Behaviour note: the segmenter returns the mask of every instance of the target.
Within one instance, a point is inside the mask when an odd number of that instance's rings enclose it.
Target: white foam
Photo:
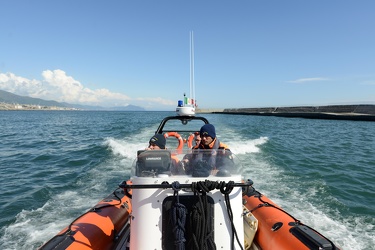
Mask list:
[[[275,165],[271,158],[263,157],[261,149],[269,140],[266,136],[255,139],[245,140],[229,137],[222,141],[229,145],[231,149],[236,155],[240,155],[245,167],[245,174],[253,180],[255,188],[281,206],[289,213],[306,224],[314,228],[332,240],[343,249],[352,249],[356,250],[371,249],[375,244],[375,240],[373,235],[375,224],[374,218],[356,217],[344,217],[333,207],[324,207],[324,203],[311,202],[311,198],[316,195],[324,185],[324,181],[318,181],[306,189],[298,188],[301,183],[279,166]],[[36,249],[44,242],[52,237],[66,226],[75,218],[90,208],[106,195],[116,187],[117,183],[111,183],[110,180],[128,176],[131,164],[136,155],[136,151],[146,147],[149,138],[154,132],[150,130],[143,130],[136,136],[121,139],[107,138],[104,143],[114,155],[89,171],[77,182],[74,190],[68,190],[55,196],[40,208],[33,210],[24,210],[17,215],[14,223],[5,228],[0,243],[2,249]],[[334,197],[325,197],[325,199],[334,199]]]
[[[370,232],[374,231],[375,218],[355,217],[347,218],[342,216],[335,207],[326,207],[324,201],[314,201],[311,197],[315,197],[319,194],[323,193],[324,181],[318,180],[314,180],[314,186],[310,186],[305,189],[303,183],[280,168],[271,164],[264,158],[253,158],[254,163],[257,167],[257,171],[249,171],[253,177],[254,187],[284,209],[298,220],[315,229],[330,239],[339,247],[343,249],[352,249],[356,250],[371,249],[375,244],[375,237]],[[335,199],[334,197],[326,196],[321,199]],[[369,224],[368,220],[372,220],[373,224]]]
[[[115,156],[125,157],[131,159],[135,159],[137,150],[146,149],[144,148],[148,147],[148,142],[151,137],[154,133],[152,130],[148,129],[143,129],[145,130],[140,130],[138,134],[134,134],[130,136],[120,139],[110,138],[106,138],[105,142],[104,142],[109,148]]]
[[[69,224],[70,221],[74,219],[72,216],[72,210],[76,213],[86,209],[91,206],[84,201],[88,199],[81,196],[83,195],[78,195],[78,192],[68,191],[58,195],[53,199],[45,203],[43,207],[33,210],[22,210],[16,217],[15,222],[5,228],[3,237],[1,239],[2,249],[35,249],[41,246],[43,242],[47,241],[51,237],[56,234]]]
[[[261,138],[251,140],[243,141],[230,141],[230,146],[228,145],[230,147],[231,151],[235,153],[236,155],[241,154],[257,153],[260,152],[260,146],[264,144],[268,141],[268,138],[266,137],[259,137]]]

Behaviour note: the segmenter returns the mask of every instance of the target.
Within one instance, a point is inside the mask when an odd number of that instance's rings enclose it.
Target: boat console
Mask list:
[[[171,160],[171,152],[167,150],[141,150],[137,153],[138,155],[136,164],[135,175],[142,177],[151,176],[156,176],[162,174],[167,174],[170,172]]]
[[[167,176],[171,177],[175,176],[184,175],[194,177],[207,177],[212,176],[225,177],[229,177],[233,175],[241,175],[242,166],[235,155],[230,151],[221,149],[213,150],[197,149],[191,150],[139,150],[137,153],[137,159],[133,162],[132,169],[132,176],[141,177],[152,177]]]

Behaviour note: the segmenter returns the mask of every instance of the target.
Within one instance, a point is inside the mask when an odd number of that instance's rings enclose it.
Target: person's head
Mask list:
[[[201,140],[200,133],[197,133],[195,136],[195,144],[198,145],[200,144]]]
[[[211,124],[206,124],[202,126],[200,130],[201,143],[206,146],[210,144],[216,137],[215,127]]]
[[[154,134],[156,135],[152,136],[149,142],[149,146],[148,148],[153,150],[156,149],[165,149],[166,144],[166,140],[164,136],[161,134]]]
[[[199,145],[201,141],[200,132],[198,131],[196,132],[194,132],[194,137],[195,145],[193,146],[198,146]]]

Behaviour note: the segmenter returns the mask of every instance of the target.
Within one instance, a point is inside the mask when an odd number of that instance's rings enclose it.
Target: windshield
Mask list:
[[[138,151],[137,156],[132,165],[132,176],[145,177],[173,176],[186,175],[194,177],[207,177],[211,175],[226,177],[241,174],[242,167],[239,161],[231,151],[222,149],[192,149],[186,150],[142,150]]]

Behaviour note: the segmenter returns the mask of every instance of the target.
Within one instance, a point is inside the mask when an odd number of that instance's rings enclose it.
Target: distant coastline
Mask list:
[[[321,119],[340,120],[372,121],[375,121],[375,105],[367,104],[360,104],[356,105],[337,105],[315,106],[304,106],[282,107],[272,107],[250,108],[238,108],[216,109],[206,109],[196,108],[196,114],[205,114],[209,113],[220,114],[245,115],[268,116],[272,116],[292,118]],[[55,106],[47,106],[27,104],[13,104],[0,102],[0,111],[36,111],[40,110],[51,111],[74,111],[87,110],[78,108]]]
[[[55,106],[44,106],[40,105],[22,104],[14,104],[4,103],[0,102],[0,110],[17,111],[26,110],[24,111],[35,110],[68,110],[72,111],[79,110],[81,109],[67,107]]]
[[[316,106],[306,106],[284,107],[275,107],[253,108],[220,109],[197,109],[197,113],[213,113],[222,114],[245,115],[270,116],[297,118],[320,119],[343,120],[371,121],[375,121],[375,105],[363,104],[359,104],[357,105],[338,105]]]
[[[91,105],[73,104],[63,102],[59,102],[51,100],[43,100],[43,99],[17,95],[0,89],[0,110],[18,111],[21,110],[46,110],[67,111],[65,110],[73,111],[80,110],[103,111],[144,111],[144,108],[130,104],[126,105],[111,107],[93,106]]]

